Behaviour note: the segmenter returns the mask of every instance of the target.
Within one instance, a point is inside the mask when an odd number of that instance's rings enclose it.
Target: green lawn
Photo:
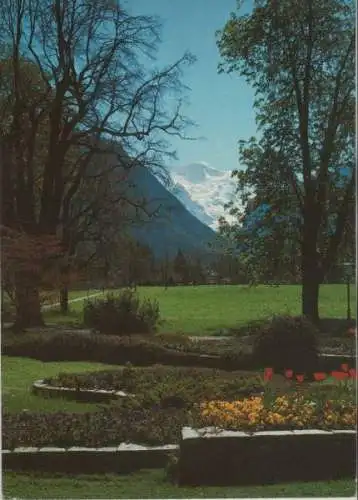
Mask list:
[[[87,499],[154,498],[221,498],[308,497],[354,497],[356,488],[354,480],[341,480],[322,482],[316,482],[281,484],[264,486],[238,487],[178,487],[166,481],[163,470],[143,470],[129,475],[112,475],[72,476],[48,475],[5,473],[3,477],[3,490],[4,498],[26,498],[47,499],[56,498]]]
[[[197,335],[211,334],[219,330],[239,327],[253,320],[261,319],[274,314],[300,314],[301,302],[301,285],[283,285],[278,287],[262,286],[257,287],[237,286],[183,286],[173,287],[166,290],[162,287],[142,287],[138,289],[143,297],[154,298],[159,301],[163,322],[160,328],[160,332],[172,332]],[[345,318],[346,310],[346,285],[322,285],[320,293],[320,318]],[[79,301],[71,304],[72,313],[66,318],[55,311],[46,311],[45,317],[48,322],[69,323],[82,320],[82,314],[83,302]],[[351,310],[355,314],[356,288],[352,284],[351,289]],[[77,291],[70,294],[70,298],[76,298],[81,295]],[[94,291],[83,291],[84,298]]]
[[[31,390],[32,383],[36,380],[42,379],[48,377],[55,376],[59,373],[72,372],[76,373],[111,368],[111,365],[107,365],[96,363],[72,362],[60,362],[44,363],[36,360],[24,358],[2,356],[1,363],[1,367],[2,375],[1,379],[2,389],[2,409],[9,412],[18,412],[23,410],[38,411],[68,411],[75,412],[94,411],[98,408],[93,404],[86,404],[54,398],[48,399],[33,394]]]

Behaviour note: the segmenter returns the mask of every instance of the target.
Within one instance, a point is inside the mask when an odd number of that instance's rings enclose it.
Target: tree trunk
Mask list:
[[[16,317],[14,325],[14,331],[21,331],[27,328],[42,326],[44,325],[43,317],[42,316],[39,292],[38,288],[29,281],[27,285],[22,278],[16,285],[15,297],[16,309]]]
[[[317,324],[319,321],[319,312],[318,308],[319,302],[319,289],[322,279],[320,268],[319,257],[315,250],[305,248],[307,249],[303,252],[302,263],[302,314],[310,319],[313,323]]]
[[[311,278],[303,280],[302,293],[302,314],[310,319],[313,323],[317,324],[319,321],[318,303],[319,299],[319,288],[320,284],[319,281]]]
[[[323,279],[323,273],[321,257],[317,249],[318,236],[319,234],[320,220],[317,216],[317,206],[314,200],[314,195],[311,191],[312,186],[306,189],[305,205],[304,207],[303,238],[301,248],[302,296],[302,314],[315,324],[319,323],[319,287]]]
[[[66,315],[67,314],[69,313],[69,305],[68,288],[65,286],[61,288],[60,293],[60,307],[61,313]]]

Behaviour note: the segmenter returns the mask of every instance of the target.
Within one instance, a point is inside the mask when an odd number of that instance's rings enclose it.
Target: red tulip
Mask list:
[[[273,375],[273,369],[271,368],[265,368],[264,373],[264,380],[266,381],[270,381],[272,379]]]
[[[343,363],[342,365],[341,363],[341,367],[342,371],[347,372],[348,372],[349,367],[347,363]]]
[[[304,375],[296,375],[296,378],[299,383],[302,383],[304,380]]]
[[[321,381],[326,379],[327,375],[323,372],[317,372],[312,375],[314,375],[314,379],[317,381]]]
[[[293,371],[292,369],[289,369],[285,370],[285,377],[289,379],[291,379],[293,376]]]
[[[332,371],[331,375],[337,380],[341,381],[348,377],[350,375],[346,372],[336,371]]]
[[[353,378],[357,378],[357,372],[354,368],[350,368],[348,372],[350,377]]]

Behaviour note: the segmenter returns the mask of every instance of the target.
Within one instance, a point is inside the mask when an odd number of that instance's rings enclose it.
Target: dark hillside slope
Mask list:
[[[192,215],[177,198],[168,191],[149,170],[143,167],[136,167],[130,170],[128,181],[128,198],[135,201],[146,200],[146,211],[151,215],[142,214],[141,218],[143,223],[134,223],[131,232],[138,241],[151,247],[156,257],[161,258],[166,256],[171,257],[175,255],[179,248],[184,252],[191,255],[209,256],[212,252],[207,245],[215,240],[215,232]]]

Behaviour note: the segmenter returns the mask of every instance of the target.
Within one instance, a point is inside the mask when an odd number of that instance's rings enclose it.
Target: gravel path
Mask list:
[[[189,339],[192,341],[215,341],[230,340],[236,337],[232,336],[189,336]]]
[[[75,298],[76,299],[71,299],[67,302],[72,303],[78,302],[80,301],[101,295],[103,295],[104,292],[96,292],[96,293],[89,295],[84,296]],[[46,310],[51,309],[60,305],[60,301],[56,303],[50,304],[42,306],[42,310]]]

